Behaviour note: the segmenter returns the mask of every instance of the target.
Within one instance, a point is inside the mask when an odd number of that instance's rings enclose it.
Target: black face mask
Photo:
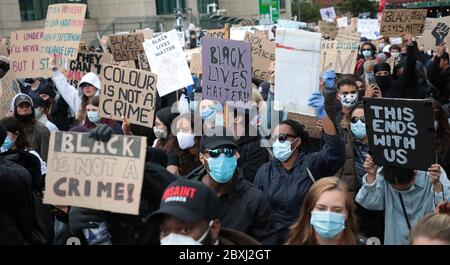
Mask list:
[[[375,76],[376,80],[377,83],[380,88],[383,95],[385,95],[385,92],[389,91],[391,89],[392,81],[392,76],[390,75],[386,76]]]
[[[18,120],[23,123],[27,123],[32,121],[34,116],[33,112],[32,114],[26,115],[20,115],[16,114],[15,117]]]
[[[43,101],[44,106],[48,108],[51,104],[51,100],[49,99]]]

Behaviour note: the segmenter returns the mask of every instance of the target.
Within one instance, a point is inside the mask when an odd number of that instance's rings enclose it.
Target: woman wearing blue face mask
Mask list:
[[[122,135],[124,134],[120,124],[116,121],[100,117],[99,110],[99,96],[95,96],[89,99],[88,99],[86,107],[85,106],[86,113],[84,121],[79,125],[72,128],[69,131],[87,132],[101,124],[105,124],[112,128],[114,134],[118,134]]]
[[[209,128],[217,126],[223,126],[224,124],[223,113],[223,106],[219,103],[215,101],[207,99],[202,99],[204,100],[201,100],[198,106],[198,110],[199,114],[204,122],[206,128]]]
[[[300,217],[292,227],[287,244],[290,245],[355,245],[358,243],[357,236],[357,224],[356,217],[354,213],[354,205],[353,200],[347,189],[345,183],[334,177],[327,177],[319,180],[313,185],[305,196],[300,213]]]
[[[254,181],[254,185],[263,191],[268,197],[276,218],[277,224],[278,243],[283,245],[286,241],[289,227],[294,223],[298,216],[299,209],[305,195],[315,179],[334,175],[343,164],[345,155],[343,142],[336,129],[332,121],[325,112],[323,104],[324,99],[321,93],[317,90],[310,99],[310,103],[315,106],[318,111],[318,117],[321,122],[323,129],[322,137],[325,144],[319,152],[312,153],[308,153],[306,146],[309,138],[302,125],[296,121],[288,120],[281,122],[274,130],[272,134],[272,142],[274,159],[261,166],[256,174]]]
[[[359,76],[363,75],[364,71],[364,63],[367,61],[374,60],[376,57],[376,49],[375,45],[370,42],[366,42],[361,45],[360,52],[360,59],[357,61],[355,69],[355,75]]]
[[[335,176],[337,177],[346,183],[349,190],[354,197],[362,186],[362,178],[367,173],[364,167],[364,163],[369,151],[363,105],[358,105],[351,109],[349,115],[342,122],[342,132],[344,139],[346,154],[345,156],[346,160],[344,165]],[[360,222],[360,227],[359,227],[361,234],[368,238],[372,237],[376,237],[382,240],[384,237],[384,212],[368,210],[357,204],[356,213]]]

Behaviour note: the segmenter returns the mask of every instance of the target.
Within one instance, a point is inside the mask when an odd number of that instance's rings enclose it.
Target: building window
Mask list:
[[[208,13],[208,12],[207,8],[208,4],[216,3],[217,4],[216,9],[219,9],[218,2],[218,0],[197,0],[198,12],[201,13]],[[212,8],[211,7],[210,12],[212,12]]]
[[[80,3],[87,4],[87,0],[19,0],[19,4],[21,19],[22,21],[26,21],[41,20],[46,18],[48,6],[53,4],[64,3]],[[86,19],[88,16],[88,11],[86,11]]]
[[[286,8],[286,0],[280,0],[280,10],[285,10]]]
[[[174,9],[176,9],[177,5],[176,6],[177,0],[156,0],[156,4],[157,14],[159,15],[170,14],[174,14]],[[185,0],[180,0],[182,10],[183,9],[185,8]]]

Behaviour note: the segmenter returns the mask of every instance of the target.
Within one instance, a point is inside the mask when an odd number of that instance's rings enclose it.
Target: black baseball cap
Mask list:
[[[220,135],[215,135],[209,136],[205,134],[203,135],[202,136],[200,143],[200,150],[202,153],[205,149],[208,150],[212,150],[217,148],[221,146],[232,146],[237,148],[238,147],[232,133],[224,128],[222,127],[217,127],[213,129],[211,130],[213,130],[220,133]]]
[[[203,219],[212,220],[218,218],[219,210],[219,201],[215,192],[210,188],[201,182],[192,180],[182,179],[178,179],[166,188],[162,196],[160,204],[160,209],[149,216],[151,219],[158,218],[164,215],[172,216],[186,223],[195,223]]]

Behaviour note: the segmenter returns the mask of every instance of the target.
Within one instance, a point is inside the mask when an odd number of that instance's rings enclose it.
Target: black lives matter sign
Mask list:
[[[376,164],[380,166],[390,166],[410,169],[427,170],[430,166],[436,162],[435,143],[435,134],[432,104],[430,100],[412,100],[377,98],[364,98],[364,106],[367,131],[370,153],[374,159]]]

